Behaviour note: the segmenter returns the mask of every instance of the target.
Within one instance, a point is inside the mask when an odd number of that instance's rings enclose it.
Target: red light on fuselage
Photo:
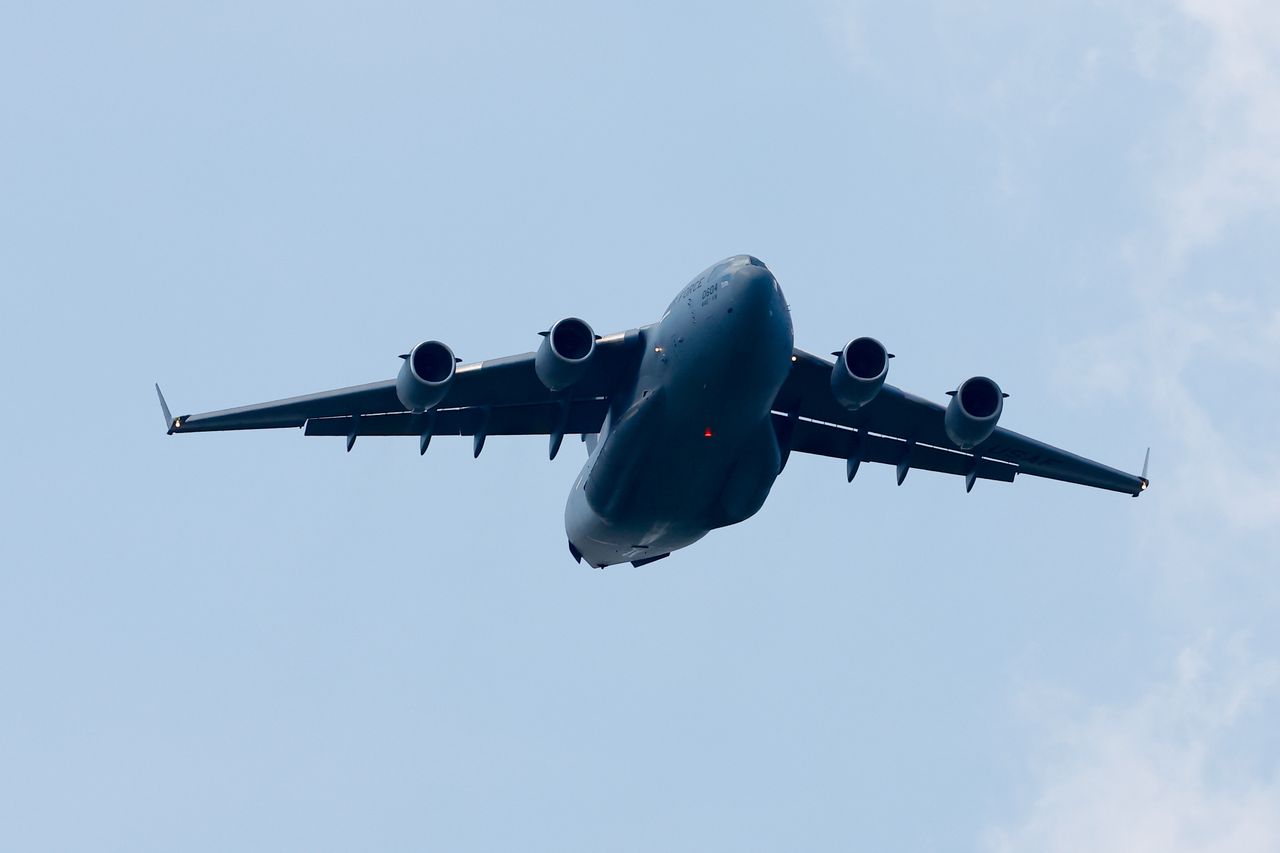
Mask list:
[[[704,431],[704,437],[709,438],[713,437],[713,432],[710,427],[706,427]]]

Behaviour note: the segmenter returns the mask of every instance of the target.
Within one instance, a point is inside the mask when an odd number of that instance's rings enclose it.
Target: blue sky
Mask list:
[[[1280,575],[1280,456],[1272,445],[1280,352],[1280,14],[1263,1],[1174,3],[662,4],[163,4],[11,6],[0,12],[0,304],[6,449],[0,491],[0,820],[6,847],[28,850],[423,849],[474,850],[1273,850],[1280,846]],[[1007,425],[1129,470],[1152,445],[1154,489],[1139,501],[1048,482],[982,483],[967,497],[959,481],[918,471],[899,489],[889,469],[866,470],[851,487],[830,460],[794,458],[761,514],[651,568],[586,571],[565,553],[561,507],[583,453],[571,445],[549,464],[542,439],[492,440],[476,462],[466,441],[439,439],[421,460],[414,441],[309,439],[292,432],[165,438],[150,383],[159,379],[176,411],[196,411],[389,377],[413,342],[438,336],[468,361],[532,349],[538,330],[571,313],[608,332],[652,321],[690,275],[737,251],[763,257],[789,296],[799,345],[821,353],[868,333],[897,353],[891,382],[935,399],[970,374],[991,374],[1008,390]]]

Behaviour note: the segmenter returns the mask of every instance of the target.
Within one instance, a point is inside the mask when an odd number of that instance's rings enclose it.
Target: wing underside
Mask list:
[[[460,365],[447,396],[433,412],[406,412],[390,380],[218,411],[174,417],[160,395],[169,433],[303,427],[306,435],[346,436],[349,448],[357,436],[418,435],[425,441],[432,435],[477,436],[477,452],[486,435],[551,435],[557,448],[559,435],[599,433],[614,394],[633,372],[643,347],[644,328],[600,338],[590,371],[567,394],[550,392],[536,377],[533,353]],[[1129,474],[1000,427],[972,451],[963,450],[950,441],[943,424],[944,407],[886,385],[869,404],[851,412],[834,399],[830,387],[832,362],[796,349],[791,373],[773,404],[775,425],[785,453],[799,452],[846,460],[850,478],[862,462],[895,465],[900,483],[908,471],[916,468],[965,477],[969,489],[978,478],[1010,482],[1020,473],[1136,495],[1148,486],[1146,476]]]
[[[971,450],[963,450],[949,439],[943,422],[944,407],[886,384],[872,401],[854,412],[837,402],[829,387],[833,362],[797,349],[794,354],[792,371],[774,403],[775,418],[781,418],[780,435],[790,434],[790,450],[849,460],[851,471],[857,467],[853,460],[879,462],[898,466],[899,483],[909,469],[918,468],[965,476],[971,489],[975,478],[1011,482],[1019,473],[1136,495],[1147,487],[1146,476],[1129,474],[1003,428],[997,428],[991,437]]]
[[[442,409],[418,414],[405,412],[367,415],[312,418],[305,422],[305,434],[311,436],[385,436],[406,435],[419,436],[423,434],[467,436],[484,435],[549,435],[558,432],[569,434],[589,434],[599,432],[608,411],[608,398],[601,398],[525,405]]]
[[[160,395],[169,433],[175,433],[303,427],[306,435],[348,437],[348,448],[356,436],[428,435],[539,435],[590,434],[600,431],[612,396],[631,373],[641,350],[642,328],[599,338],[589,371],[567,392],[552,392],[536,377],[533,352],[498,359],[459,365],[446,395],[435,410],[419,413],[408,412],[397,395],[394,379],[224,410],[173,417],[165,400]]]
[[[790,432],[789,450],[843,460],[848,463],[850,476],[863,461],[896,466],[902,479],[910,469],[920,469],[973,478],[1012,482],[1017,472],[1017,466],[997,460],[978,457],[955,450],[916,443],[872,432],[798,418],[789,425],[787,416],[774,413],[775,427],[781,436]]]

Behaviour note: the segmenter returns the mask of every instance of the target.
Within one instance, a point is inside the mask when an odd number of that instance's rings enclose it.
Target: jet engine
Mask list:
[[[443,400],[454,377],[456,360],[453,351],[443,343],[434,340],[420,343],[407,355],[396,379],[396,392],[401,404],[410,411],[421,412],[432,408]]]
[[[1002,413],[1004,395],[998,385],[990,378],[978,376],[965,380],[956,391],[949,392],[952,398],[946,409],[944,423],[947,436],[960,448],[969,450],[985,441],[993,432]]]
[[[888,360],[891,356],[880,342],[870,337],[860,337],[849,342],[838,354],[838,359],[831,375],[831,386],[834,397],[849,410],[857,410],[871,401],[881,389],[887,376]]]
[[[543,333],[544,339],[535,356],[535,371],[538,378],[549,390],[560,391],[572,386],[586,373],[595,351],[595,336],[591,327],[581,319],[570,317],[556,322],[548,332]]]

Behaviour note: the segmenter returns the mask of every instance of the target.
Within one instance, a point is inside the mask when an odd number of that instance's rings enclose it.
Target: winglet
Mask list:
[[[1150,481],[1148,477],[1150,454],[1150,447],[1147,447],[1141,474],[1139,478],[1140,482],[1139,492],[1134,494],[1135,497],[1150,486]]]
[[[180,424],[172,415],[158,383],[156,383],[155,387],[166,423],[166,434],[171,435]]]

